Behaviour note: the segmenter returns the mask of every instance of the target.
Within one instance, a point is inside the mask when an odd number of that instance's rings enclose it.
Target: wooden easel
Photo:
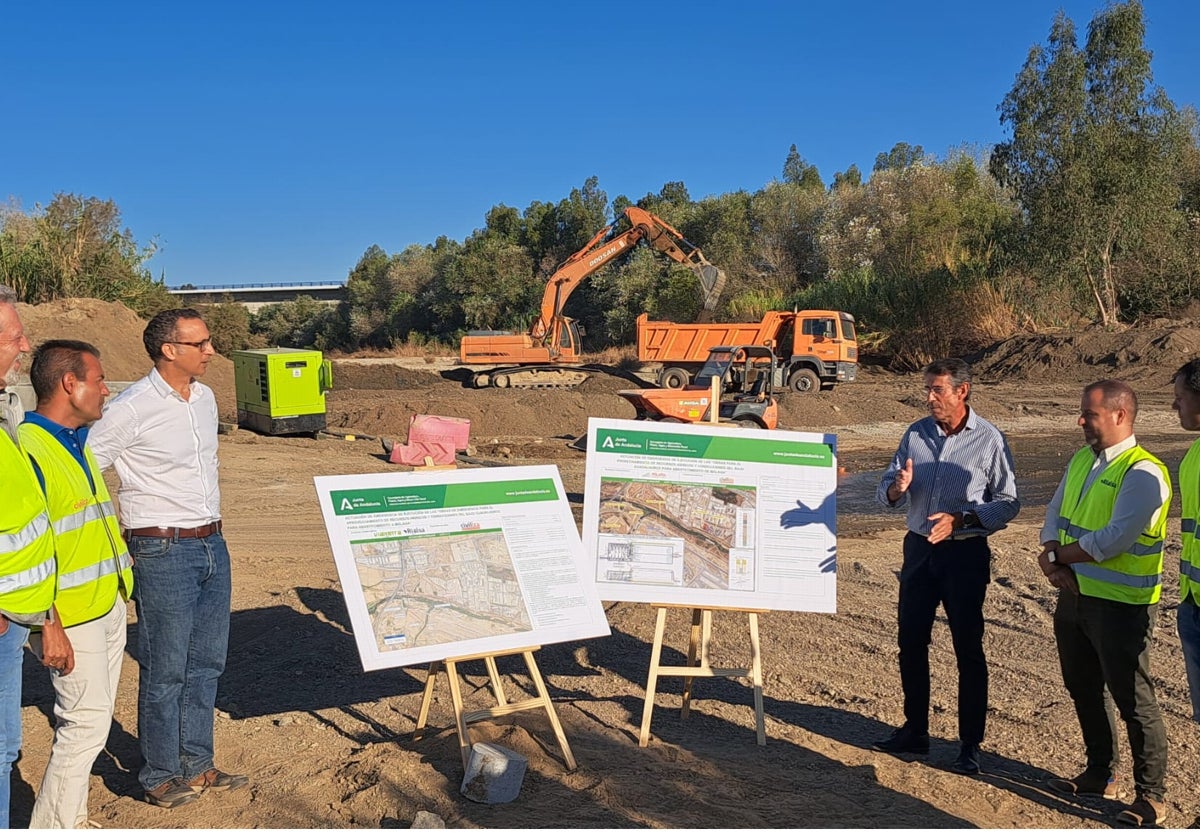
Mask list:
[[[456,469],[456,463],[444,465],[435,464],[432,456],[427,455],[423,459],[424,463],[413,467],[413,471],[425,471],[448,470]]]
[[[663,676],[684,676],[684,688],[682,696],[681,719],[687,719],[690,709],[692,682],[695,677],[725,677],[750,678],[753,683],[757,739],[758,746],[766,745],[762,686],[763,682],[758,627],[758,611],[741,608],[718,608],[728,612],[742,612],[748,614],[751,651],[751,665],[747,668],[714,668],[709,664],[708,646],[711,635],[713,609],[702,607],[682,607],[693,610],[687,666],[662,666],[660,662],[668,605],[655,604],[658,610],[639,741],[639,746],[647,747],[658,677]]]
[[[447,674],[455,716],[458,740],[464,768],[467,766],[472,745],[467,727],[472,723],[496,718],[518,712],[540,708],[544,709],[563,754],[565,766],[569,770],[575,770],[577,765],[533,655],[539,646],[493,652],[488,654],[449,658],[430,663],[413,740],[419,740],[423,733],[432,701],[437,672],[444,668]],[[458,663],[484,660],[492,691],[497,701],[497,706],[476,711],[464,711],[457,667]],[[511,703],[507,701],[495,657],[522,654],[538,695],[530,699]]]

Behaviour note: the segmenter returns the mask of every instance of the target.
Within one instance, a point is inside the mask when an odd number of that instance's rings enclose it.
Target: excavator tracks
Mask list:
[[[471,384],[476,388],[484,388],[488,387],[532,389],[539,388],[573,388],[585,381],[590,375],[588,370],[576,367],[544,366],[519,366],[521,367],[502,368],[475,374]]]

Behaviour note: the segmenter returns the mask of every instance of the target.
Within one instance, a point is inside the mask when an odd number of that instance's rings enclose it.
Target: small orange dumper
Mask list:
[[[636,410],[636,419],[669,422],[699,423],[712,422],[713,382],[718,383],[717,395],[718,413],[716,422],[754,428],[775,429],[778,424],[778,405],[772,394],[780,376],[776,358],[772,350],[759,344],[712,347],[705,364],[695,378],[695,384],[679,389],[654,388],[618,391],[618,395],[630,402]]]

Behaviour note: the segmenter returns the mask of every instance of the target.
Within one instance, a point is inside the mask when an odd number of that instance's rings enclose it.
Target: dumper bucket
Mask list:
[[[708,310],[715,309],[722,293],[727,279],[724,271],[711,264],[706,264],[696,268],[696,272],[704,291],[703,309]]]

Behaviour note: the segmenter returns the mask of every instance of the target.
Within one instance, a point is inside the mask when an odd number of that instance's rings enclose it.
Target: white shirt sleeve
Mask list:
[[[1169,491],[1160,469],[1150,461],[1144,460],[1132,466],[1126,473],[1114,504],[1112,517],[1108,525],[1081,537],[1079,541],[1080,548],[1098,562],[1113,558],[1127,551],[1136,541],[1139,535],[1148,529],[1161,508],[1169,499]]]
[[[102,470],[110,468],[117,460],[138,434],[138,420],[135,408],[127,401],[110,403],[106,408],[101,418],[93,425],[88,434],[87,443]]]
[[[1051,500],[1047,505],[1043,528],[1040,534],[1040,541],[1043,545],[1050,542],[1059,540],[1059,533],[1058,522],[1067,478],[1065,470],[1063,475]]]

